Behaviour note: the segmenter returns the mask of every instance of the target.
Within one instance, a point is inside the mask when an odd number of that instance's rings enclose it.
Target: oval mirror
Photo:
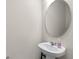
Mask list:
[[[47,12],[46,10],[45,21],[45,28],[47,33],[53,37],[59,37],[63,35],[68,29],[71,21],[71,14],[69,6],[65,1],[54,1],[48,8]]]

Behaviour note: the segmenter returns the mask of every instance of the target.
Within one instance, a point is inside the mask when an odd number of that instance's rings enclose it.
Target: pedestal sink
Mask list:
[[[55,45],[51,45],[51,43],[49,42],[45,42],[43,43],[38,44],[38,46],[45,55],[46,53],[46,59],[55,59],[57,56],[57,58],[62,56],[65,55],[65,51],[66,51],[65,47],[61,45],[60,49],[59,47]]]

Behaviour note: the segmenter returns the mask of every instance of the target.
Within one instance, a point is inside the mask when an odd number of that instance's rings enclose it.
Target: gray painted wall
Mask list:
[[[42,24],[41,9],[41,0],[7,0],[7,9],[6,7],[7,13],[7,22],[6,26],[7,26],[6,30],[7,34],[6,34],[7,36],[6,37],[7,45],[6,43],[7,47],[7,51],[6,49],[7,53],[7,56],[11,57],[9,58],[12,59],[39,59],[40,57],[40,52],[38,47],[37,46],[38,44],[41,40]]]
[[[6,30],[7,34],[6,38],[7,40],[7,45],[6,43],[7,47],[6,49],[7,53],[7,56],[10,56],[10,59],[40,59],[40,51],[38,47],[37,46],[38,43],[41,42],[41,38],[43,37],[43,40],[48,41],[57,41],[57,40],[56,38],[52,38],[52,37],[45,35],[47,34],[43,32],[44,36],[40,35],[42,34],[42,16],[41,11],[42,13],[41,8],[42,3],[41,0],[7,0],[7,9],[6,7],[7,13],[7,21],[6,26],[7,26]],[[73,37],[72,33],[73,33],[72,27],[73,27],[71,23],[71,26],[64,36],[60,38],[57,38],[60,39],[64,42],[65,47],[67,48],[67,52],[65,56],[59,59],[73,59],[72,57],[73,53],[72,55],[73,51],[72,53],[73,49],[73,42],[72,44]],[[69,4],[72,10],[72,0],[66,0]]]

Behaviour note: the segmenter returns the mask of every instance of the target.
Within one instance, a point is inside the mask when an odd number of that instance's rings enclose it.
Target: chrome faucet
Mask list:
[[[52,44],[50,45],[55,45],[55,43],[53,42],[49,42]]]

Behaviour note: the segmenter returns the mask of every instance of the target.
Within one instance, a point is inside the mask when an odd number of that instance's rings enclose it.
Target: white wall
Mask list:
[[[67,49],[66,55],[58,59],[73,59],[73,23],[71,21],[70,27],[67,32],[63,36],[59,38],[54,38],[49,35],[45,32],[45,29],[43,24],[43,36],[42,36],[43,38],[42,39],[43,39],[43,41],[54,41],[54,42],[57,42],[58,41],[57,39],[60,39],[62,41]],[[46,2],[45,2],[46,0],[43,0],[43,16],[45,14],[45,12],[48,6],[48,5],[46,5]],[[65,0],[69,5],[70,6],[71,12],[72,13],[72,0]],[[48,1],[48,0],[47,0]],[[44,18],[43,18],[44,19]],[[44,21],[43,21],[44,22]]]
[[[10,56],[10,59],[39,59],[40,55],[40,52],[37,46],[37,45],[41,40],[40,41],[41,37],[41,35],[42,29],[41,31],[42,25],[42,18],[41,11],[42,13],[41,8],[41,4],[42,6],[41,1],[42,0],[7,0],[7,9],[6,7],[7,13],[7,22],[6,26],[7,26],[6,30],[7,34],[6,39],[7,37],[7,56]],[[72,23],[71,26],[68,31],[61,39],[64,43],[67,48],[67,52],[66,56],[65,56],[60,59],[73,59],[72,56],[73,55],[72,52],[73,54],[72,50],[73,50],[72,46],[73,42],[72,44],[73,37],[72,32]],[[48,41],[56,41],[56,39],[48,36],[47,37],[46,33],[42,33],[46,35],[42,36],[43,38],[43,40]],[[72,10],[72,0],[66,0],[69,4],[71,7]]]
[[[7,9],[6,7],[7,13],[7,20],[6,24],[7,22],[6,26],[7,26],[6,30],[7,34],[6,38],[7,44],[6,44],[7,46],[7,50],[6,48],[7,54],[7,56],[11,57],[9,58],[12,59],[39,59],[40,57],[40,52],[37,46],[37,45],[41,40],[42,21],[41,16],[42,16],[41,13],[41,0],[7,0]]]

